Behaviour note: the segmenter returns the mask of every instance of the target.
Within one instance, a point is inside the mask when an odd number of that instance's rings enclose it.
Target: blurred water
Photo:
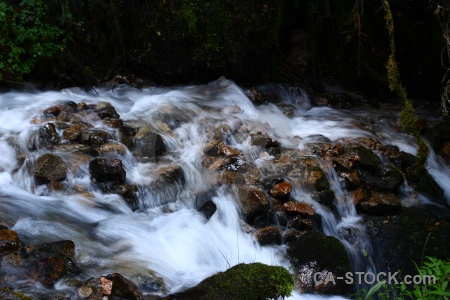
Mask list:
[[[396,145],[402,150],[414,153],[415,145],[412,139],[379,122],[395,119],[398,113],[391,111],[340,111],[325,107],[312,107],[308,94],[300,89],[283,94],[284,101],[295,108],[293,118],[287,118],[275,104],[255,106],[238,86],[225,78],[207,85],[172,88],[150,88],[139,90],[126,86],[120,86],[114,90],[98,89],[96,93],[73,88],[61,91],[28,93],[18,92],[0,94],[0,219],[17,231],[25,243],[47,242],[65,239],[74,240],[76,247],[76,260],[92,277],[117,272],[129,277],[152,269],[164,279],[171,293],[196,284],[205,278],[239,263],[261,262],[290,268],[282,246],[259,246],[252,236],[242,230],[240,216],[232,194],[226,187],[219,188],[213,200],[217,206],[217,211],[208,222],[195,208],[195,194],[211,188],[210,175],[201,167],[202,147],[208,140],[205,131],[206,126],[222,124],[244,133],[229,137],[229,144],[245,153],[259,166],[272,157],[262,157],[249,142],[246,132],[266,132],[285,147],[303,150],[310,136],[319,135],[333,141],[341,137],[374,136],[373,132],[357,125],[376,115],[376,121],[372,122],[381,141]],[[44,109],[61,101],[85,102],[91,105],[105,100],[113,105],[123,120],[144,122],[153,126],[162,136],[170,152],[168,159],[182,166],[186,177],[186,187],[174,188],[171,194],[174,201],[163,207],[157,194],[145,193],[140,200],[141,209],[133,213],[120,196],[102,193],[91,186],[89,197],[79,193],[69,195],[35,187],[29,173],[17,158],[15,148],[24,153],[29,161],[45,151],[31,153],[28,145],[30,137],[39,125],[33,124],[33,119],[40,115]],[[325,234],[340,238],[351,255],[354,271],[377,271],[378,263],[361,220],[334,170],[330,169],[326,172],[337,198],[338,215],[334,214],[313,200],[306,198],[323,218]],[[139,163],[129,152],[121,157],[127,172],[127,181],[145,186],[153,180],[151,170],[156,167],[156,163]],[[445,190],[448,199],[450,190],[448,170],[431,154],[429,164],[430,172]],[[86,167],[67,179],[90,186],[89,174]],[[155,125],[163,116],[174,122],[173,130],[168,132]],[[320,296],[295,294],[289,299],[316,299]],[[301,187],[294,187],[294,193],[302,194]],[[96,128],[107,128],[101,123],[95,123]]]

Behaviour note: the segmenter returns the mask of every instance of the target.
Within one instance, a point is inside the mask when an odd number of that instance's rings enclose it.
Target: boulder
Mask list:
[[[102,182],[107,182],[124,183],[126,179],[126,172],[123,167],[121,159],[111,158],[96,158],[91,160],[89,164],[89,171],[91,175],[91,180],[97,183]]]
[[[61,257],[46,257],[35,260],[30,264],[29,268],[31,277],[39,282],[46,287],[52,287],[54,283],[63,277],[67,274],[67,270],[66,261]]]
[[[106,102],[98,102],[95,107],[94,110],[101,119],[110,118],[114,119],[118,119],[121,117],[117,113],[115,109],[110,103]]]
[[[295,278],[299,291],[303,293],[312,293],[329,294],[350,296],[354,291],[354,287],[345,283],[343,280],[336,280],[337,276],[344,278],[346,272],[351,272],[350,261],[344,246],[339,240],[334,237],[323,235],[316,231],[306,231],[293,242],[288,245],[287,253],[290,261],[295,269]],[[319,278],[319,282],[315,282],[313,275],[320,272],[323,276]],[[334,281],[325,280],[329,274],[334,277]]]
[[[199,212],[207,219],[205,220],[209,220],[216,211],[217,210],[217,206],[216,205],[213,201],[209,200],[210,201],[206,201],[199,209],[196,210]]]
[[[253,132],[250,136],[251,141],[251,145],[263,147],[270,155],[278,155],[281,153],[281,149],[280,144],[276,141],[272,140],[266,133],[258,132],[254,133]]]
[[[392,272],[400,270],[402,274],[407,274],[413,276],[417,274],[416,264],[421,267],[421,262],[428,256],[435,257],[446,261],[450,256],[450,220],[450,211],[441,207],[431,206],[403,208],[399,214],[388,216],[366,216],[365,221],[367,225],[367,230],[372,240],[374,253],[377,253],[378,260],[384,262],[383,268]]]
[[[192,300],[190,299],[203,300],[215,299],[220,300],[239,300],[278,299],[286,297],[290,295],[293,289],[294,284],[292,276],[285,268],[278,266],[270,266],[259,263],[254,263],[250,264],[240,264],[233,267],[224,272],[220,272],[207,278],[196,286],[180,293],[170,295],[161,299]]]
[[[37,138],[38,140],[38,147],[41,148],[47,148],[53,145],[55,145],[59,144],[61,139],[60,138],[53,123],[47,123],[38,130]]]
[[[133,148],[133,152],[138,159],[142,161],[149,161],[153,160],[157,157],[163,155],[167,152],[166,147],[162,138],[159,134],[152,132],[149,127],[141,127],[134,136],[132,140]]]
[[[359,211],[364,212],[370,214],[394,214],[398,213],[401,209],[401,201],[395,194],[391,193],[379,193],[361,186],[353,192],[353,199],[356,207]]]
[[[440,204],[447,205],[445,200],[444,193],[443,189],[438,185],[431,175],[430,175],[425,167],[416,165],[414,165],[406,169],[405,173],[408,183],[417,191],[423,194],[431,200],[436,202]]]
[[[248,224],[254,224],[257,218],[267,216],[270,210],[270,204],[269,200],[263,190],[259,188],[254,186],[250,186],[238,185],[237,190],[237,201],[243,215]]]
[[[38,184],[44,184],[55,181],[61,181],[65,179],[67,174],[68,166],[61,157],[53,154],[48,153],[40,156],[36,161],[32,169],[35,181]]]
[[[82,143],[91,146],[96,147],[100,146],[104,144],[108,141],[109,137],[108,133],[102,130],[96,129],[89,129],[81,132],[81,136],[80,139]]]
[[[144,298],[141,292],[135,284],[122,275],[118,273],[113,273],[106,276],[106,279],[112,282],[112,287],[111,292],[108,298],[110,300],[140,300]]]
[[[292,185],[290,182],[284,181],[282,182],[277,183],[270,189],[269,194],[272,196],[281,199],[288,199],[292,190]]]
[[[283,204],[283,208],[286,212],[288,214],[293,215],[310,216],[314,216],[315,214],[315,210],[313,206],[307,203],[303,202],[291,201],[289,201]]]
[[[282,242],[282,238],[280,229],[276,226],[267,226],[256,230],[254,234],[256,239],[259,243],[261,246],[272,245],[280,245]]]
[[[81,135],[82,131],[87,129],[88,128],[84,125],[80,124],[77,124],[73,125],[63,131],[63,135],[64,139],[71,141],[80,141],[81,139]]]

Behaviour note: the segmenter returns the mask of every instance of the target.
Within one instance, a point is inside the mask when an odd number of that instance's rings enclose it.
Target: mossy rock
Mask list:
[[[299,285],[302,292],[319,292],[325,294],[350,295],[354,292],[353,286],[347,284],[343,281],[337,279],[336,284],[329,286],[319,286],[314,283],[313,274],[318,272],[325,273],[331,272],[335,277],[344,277],[347,272],[351,272],[351,267],[348,255],[344,246],[337,238],[330,236],[326,236],[316,231],[308,231],[303,234],[294,242],[290,244],[287,251],[290,261],[296,270],[296,277],[299,281]]]
[[[3,287],[5,288],[0,288],[0,299],[7,300],[32,300],[32,298],[22,293],[14,291],[14,290],[8,287]]]
[[[399,271],[404,275],[413,275],[417,274],[415,263],[420,266],[422,260],[427,256],[436,257],[440,259],[447,259],[450,255],[450,220],[450,211],[440,208],[429,206],[424,207],[403,208],[400,214],[388,217],[378,216],[366,216],[367,228],[368,232],[372,239],[372,244],[374,247],[374,253],[377,253],[379,261],[383,261],[385,269],[393,272]]]
[[[254,263],[250,264],[240,264],[233,267],[224,272],[220,272],[207,278],[196,286],[184,292],[168,296],[163,299],[170,299],[185,300],[189,299],[208,300],[242,300],[240,299],[253,300],[280,299],[278,298],[289,296],[293,290],[294,284],[293,278],[289,271],[282,267],[278,266],[270,266],[260,263]]]

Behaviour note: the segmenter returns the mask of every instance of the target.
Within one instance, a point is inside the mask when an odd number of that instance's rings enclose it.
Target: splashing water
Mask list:
[[[208,142],[207,127],[224,124],[238,134],[228,135],[228,144],[251,157],[257,166],[261,166],[274,157],[263,156],[248,143],[247,132],[264,131],[286,148],[301,149],[317,137],[332,141],[346,137],[375,137],[372,132],[355,125],[363,119],[377,114],[370,112],[340,111],[325,107],[312,107],[307,93],[300,89],[283,94],[284,101],[294,108],[294,115],[289,119],[275,103],[255,106],[238,86],[224,78],[207,85],[172,88],[150,88],[139,90],[126,86],[120,86],[114,90],[100,89],[97,94],[76,88],[55,92],[13,92],[0,94],[0,150],[0,219],[17,232],[25,243],[40,243],[65,239],[74,240],[76,247],[76,260],[92,277],[117,272],[132,277],[152,270],[164,279],[170,293],[193,286],[208,276],[240,263],[260,262],[290,268],[283,246],[259,246],[252,236],[243,230],[241,217],[232,194],[226,186],[217,188],[213,201],[218,209],[208,222],[196,209],[195,195],[213,188],[209,174],[201,165],[203,145]],[[16,153],[25,153],[26,161],[36,156],[30,149],[29,141],[39,126],[34,121],[44,109],[62,101],[84,102],[89,105],[104,101],[111,103],[124,121],[149,123],[162,136],[169,151],[166,159],[182,166],[186,181],[185,186],[170,186],[171,191],[141,193],[139,210],[133,212],[120,196],[101,192],[91,185],[87,167],[81,167],[77,174],[72,174],[65,180],[89,186],[89,196],[80,193],[66,194],[37,187]],[[354,270],[377,271],[378,265],[360,217],[335,171],[331,167],[326,173],[336,196],[337,216],[313,200],[308,200],[322,217],[325,233],[339,238],[344,244],[352,260]],[[138,162],[128,150],[121,158],[127,173],[127,180],[136,185],[147,185],[153,181],[156,162]],[[377,137],[408,152],[415,152],[415,145],[408,136],[395,133],[395,141],[390,126],[381,126],[377,130]],[[444,169],[433,153],[429,160],[430,173],[444,189],[448,200],[450,191],[448,169]],[[320,296],[295,294],[289,299],[316,299]],[[391,120],[395,115],[386,113],[380,120]],[[294,187],[294,193],[302,194],[301,187]],[[106,128],[100,123],[95,123],[96,128]],[[173,198],[167,203],[163,203],[166,198]],[[167,126],[160,126],[163,119]]]

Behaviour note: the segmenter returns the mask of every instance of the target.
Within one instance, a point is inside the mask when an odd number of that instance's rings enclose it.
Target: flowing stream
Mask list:
[[[227,187],[218,187],[212,199],[218,209],[208,221],[196,210],[196,195],[212,188],[211,175],[202,168],[202,149],[208,141],[206,130],[209,125],[226,125],[237,133],[227,135],[227,144],[250,157],[258,167],[264,167],[273,157],[250,146],[247,132],[264,131],[285,148],[302,149],[309,143],[323,140],[334,141],[340,138],[353,137],[377,137],[382,143],[395,145],[405,152],[415,153],[416,147],[412,138],[394,129],[399,110],[361,108],[353,110],[338,110],[327,107],[312,107],[308,94],[302,89],[279,88],[277,96],[282,97],[284,107],[270,103],[255,106],[242,89],[229,80],[221,79],[206,85],[165,88],[147,88],[139,90],[128,86],[86,92],[77,88],[44,92],[33,90],[0,94],[0,220],[18,233],[24,244],[48,242],[66,239],[74,241],[76,248],[76,261],[91,277],[117,272],[134,279],[151,270],[163,278],[168,292],[175,292],[193,286],[205,278],[239,263],[259,262],[290,267],[285,254],[285,246],[260,246],[251,234],[245,232],[234,196]],[[132,211],[120,195],[103,193],[91,184],[87,162],[75,173],[69,173],[65,182],[86,186],[88,193],[66,193],[35,184],[25,163],[46,151],[31,152],[29,143],[33,134],[41,124],[35,122],[43,110],[62,101],[84,102],[88,105],[103,102],[110,102],[122,120],[150,123],[162,137],[169,152],[163,160],[181,165],[186,179],[185,186],[172,186],[166,190],[139,192],[139,209]],[[335,236],[343,242],[351,258],[353,270],[377,272],[382,264],[374,253],[361,218],[356,211],[350,195],[332,167],[325,172],[336,195],[337,215],[307,196],[300,186],[294,186],[293,195],[312,204],[322,218],[324,234]],[[154,178],[153,169],[157,167],[157,161],[140,162],[128,151],[121,156],[127,176],[127,181],[138,186],[148,185]],[[430,172],[445,191],[447,200],[450,194],[450,172],[432,152],[429,161]],[[314,299],[320,296],[294,294],[289,299]],[[108,131],[117,138],[118,133],[100,122],[93,125]],[[13,283],[24,290],[36,288],[25,281]],[[283,107],[292,110],[288,118],[282,111]],[[17,155],[18,151],[25,154],[25,162]],[[58,283],[55,288],[64,288],[64,283]]]

